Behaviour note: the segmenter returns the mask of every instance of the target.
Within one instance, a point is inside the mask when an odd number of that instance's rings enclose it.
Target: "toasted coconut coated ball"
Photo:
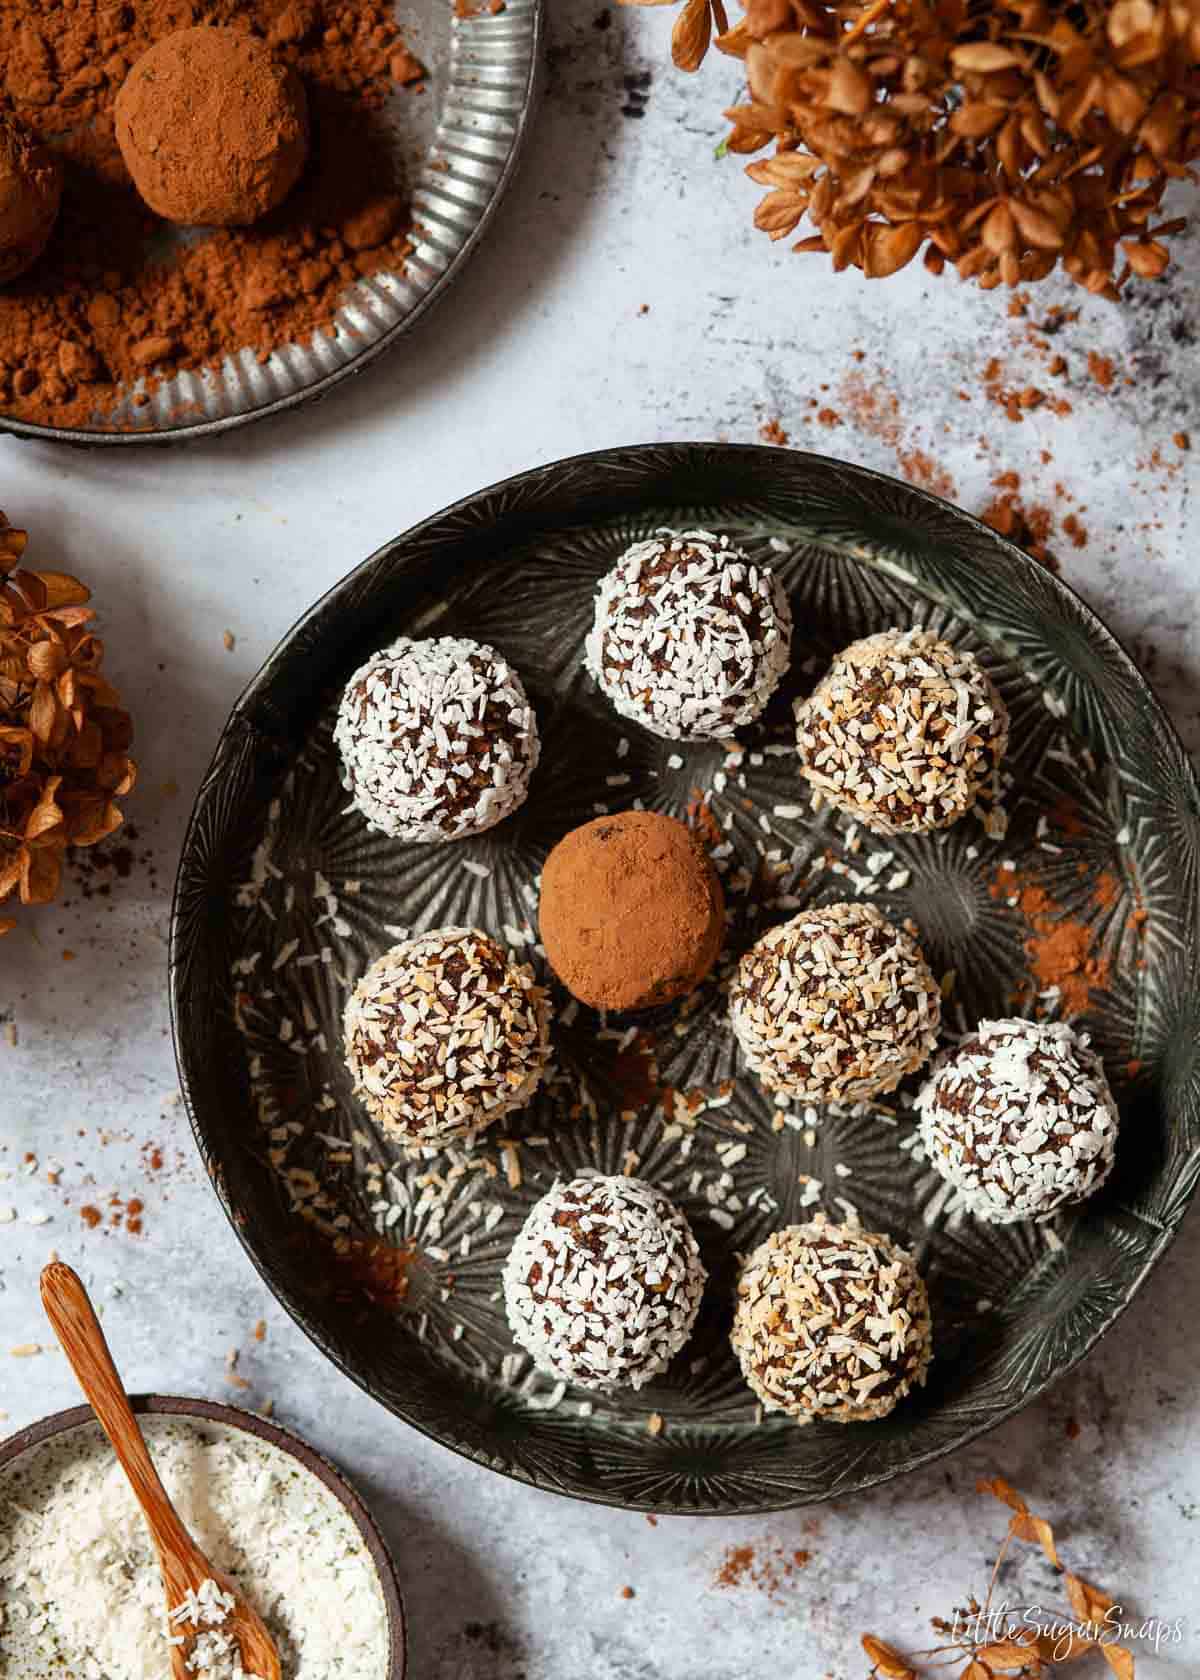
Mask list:
[[[486,934],[471,928],[446,928],[403,941],[374,962],[351,993],[344,1014],[345,1053],[355,1092],[374,1121],[411,1150],[440,1146],[483,1129],[527,1102],[540,1082],[548,1054],[548,1005],[529,967],[512,963],[501,947]]]
[[[1009,715],[993,684],[971,653],[957,650],[928,631],[893,629],[856,642],[840,654],[811,696],[796,706],[797,740],[802,773],[833,804],[878,833],[920,832],[948,827],[970,810],[982,792],[995,788],[999,763],[1007,747]]]
[[[828,1222],[820,1214],[810,1222],[772,1233],[749,1257],[739,1278],[731,1342],[746,1381],[767,1410],[784,1411],[804,1424],[820,1419],[838,1422],[867,1421],[885,1416],[916,1386],[923,1385],[932,1353],[931,1322],[926,1288],[910,1256],[886,1236]]]
[[[755,564],[726,538],[702,531],[666,532],[631,546],[599,585],[593,629],[586,642],[586,666],[618,711],[662,737],[685,740],[727,737],[759,715],[788,666],[792,620],[788,598],[772,572]]]
[[[36,262],[50,237],[58,214],[62,186],[61,170],[56,158],[21,125],[9,116],[0,115],[0,284],[15,278]]]
[[[302,171],[307,153],[307,102],[303,85],[293,69],[276,59],[264,41],[234,28],[196,26],[165,35],[136,61],[122,85],[115,104],[115,132],[122,156],[140,196],[159,216],[181,224],[236,226],[252,224],[285,198]]]
[[[935,1169],[958,1189],[968,1209],[982,1220],[1000,1224],[1049,1217],[1065,1205],[1085,1200],[1105,1183],[1113,1165],[1118,1123],[1118,1112],[1100,1061],[1088,1047],[1088,1040],[1065,1024],[1014,1019],[984,1022],[952,1052],[940,1058],[920,1091],[917,1104],[924,1150]]]
[[[668,1002],[694,989],[712,969],[720,950],[725,924],[723,891],[704,846],[684,824],[659,812],[630,811],[594,820],[568,833],[550,853],[542,873],[539,926],[549,964],[574,996],[594,1007],[622,1011]]]
[[[765,935],[741,959],[730,990],[731,1023],[747,1061],[767,1089],[802,1098],[853,1102],[889,1091],[924,1064],[935,1048],[940,1019],[940,991],[915,940],[868,904],[846,903],[804,911]]]
[[[524,802],[540,751],[536,719],[518,674],[498,652],[482,644],[462,638],[399,639],[373,656],[351,677],[341,701],[333,737],[342,757],[344,782],[369,825],[406,842],[450,840],[481,833],[503,820]]]
[[[594,1176],[558,1183],[533,1207],[506,1260],[503,1283],[509,1321],[517,1341],[532,1355],[538,1368],[559,1380],[597,1390],[637,1389],[662,1372],[687,1341],[698,1311],[706,1277],[694,1236],[684,1216],[654,1186],[634,1178]]]

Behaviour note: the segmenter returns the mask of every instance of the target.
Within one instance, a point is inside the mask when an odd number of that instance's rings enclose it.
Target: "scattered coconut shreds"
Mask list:
[[[650,1415],[646,1423],[647,1433],[656,1438],[662,1433],[665,1426],[665,1421],[662,1415],[656,1412]]]
[[[334,735],[353,802],[371,826],[409,842],[429,842],[480,833],[504,819],[524,801],[539,755],[538,725],[518,675],[496,650],[463,638],[400,639],[376,653],[352,676],[341,699]]]
[[[1135,1680],[1135,1657],[1128,1648],[1113,1641],[1112,1613],[1118,1606],[1113,1597],[1064,1567],[1050,1522],[1030,1509],[1024,1499],[1005,1479],[995,1476],[977,1481],[976,1491],[999,1500],[1011,1513],[983,1601],[974,1596],[944,1616],[931,1617],[931,1626],[944,1642],[928,1649],[905,1655],[870,1633],[861,1635],[861,1645],[872,1665],[869,1675],[887,1680],[917,1680],[965,1662],[960,1680],[988,1680],[988,1676],[1019,1673],[1027,1680],[1050,1680],[1066,1664],[1092,1651],[1102,1656],[1115,1680]],[[1036,1544],[1065,1589],[1068,1607],[1040,1610],[1034,1622],[1027,1611],[1014,1612],[1005,1604],[993,1605],[997,1582],[1009,1549],[1014,1541]],[[1118,1617],[1117,1633],[1125,1627]]]
[[[797,744],[802,772],[820,793],[876,833],[889,834],[944,828],[960,818],[984,794],[998,799],[998,768],[1008,742],[1008,715],[1000,696],[974,656],[920,629],[892,629],[860,640],[840,654],[811,696],[796,705]]]
[[[772,572],[756,565],[725,537],[699,530],[676,533],[666,531],[631,546],[601,582],[585,651],[586,667],[617,710],[664,738],[680,740],[728,737],[759,715],[788,665],[792,624],[788,598]],[[672,753],[667,768],[682,769],[684,759]]]

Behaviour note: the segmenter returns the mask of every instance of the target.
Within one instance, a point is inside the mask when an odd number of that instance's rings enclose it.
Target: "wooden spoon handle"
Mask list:
[[[133,1488],[159,1552],[185,1558],[195,1553],[194,1543],[177,1516],[152,1461],[84,1285],[76,1273],[63,1262],[54,1261],[41,1272],[41,1296],[44,1309],[73,1370]]]

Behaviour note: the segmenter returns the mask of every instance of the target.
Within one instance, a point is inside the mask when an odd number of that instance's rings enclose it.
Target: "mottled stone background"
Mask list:
[[[384,540],[456,497],[514,471],[582,448],[668,438],[781,439],[916,478],[975,511],[1015,494],[1069,582],[1127,641],[1193,747],[1200,743],[1198,571],[1190,523],[1195,458],[1174,439],[1197,421],[1197,237],[1184,238],[1168,280],[1115,307],[1048,283],[1014,316],[1006,300],[913,270],[875,286],[769,244],[749,223],[757,191],[717,148],[738,67],[719,57],[691,80],[668,67],[669,12],[625,13],[589,0],[556,0],[546,101],[503,216],[456,291],[412,342],[322,407],[200,448],[117,456],[5,441],[2,507],[32,531],[31,563],[77,570],[95,585],[115,676],[136,715],[142,778],[126,836],[71,884],[66,901],[4,940],[0,1081],[0,1235],[0,1403],[12,1428],[77,1398],[60,1354],[10,1358],[8,1348],[45,1340],[35,1272],[54,1249],[85,1273],[131,1385],[265,1403],[347,1468],[378,1506],[400,1562],[412,1621],[414,1680],[735,1680],[780,1672],[798,1680],[865,1675],[861,1630],[924,1645],[928,1619],[984,1586],[1002,1515],[972,1493],[977,1474],[1002,1469],[1054,1520],[1068,1558],[1140,1615],[1194,1616],[1200,1603],[1200,1457],[1196,1445],[1200,1231],[1196,1216],[1137,1302],[1078,1373],[1016,1421],[931,1471],[845,1503],[770,1519],[660,1521],[573,1505],[508,1484],[419,1439],[336,1375],[275,1307],[216,1210],[177,1103],[164,986],[169,891],[190,797],[232,698],[289,624],[330,583]],[[1002,1587],[1012,1603],[1055,1602],[1051,1571],[1029,1552]],[[1200,1673],[1200,1628],[1138,1672],[1151,1677]],[[1010,420],[1004,396],[1033,389],[1046,399]],[[1080,310],[1050,338],[1039,329],[1053,304]],[[95,1230],[79,1216],[85,1203],[104,1209]]]

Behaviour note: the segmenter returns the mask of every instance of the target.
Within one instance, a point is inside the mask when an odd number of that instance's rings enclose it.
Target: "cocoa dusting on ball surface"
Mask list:
[[[0,285],[22,274],[38,259],[46,245],[57,218],[61,194],[61,170],[56,160],[20,123],[0,114]]]
[[[839,1422],[869,1421],[886,1415],[915,1387],[924,1383],[933,1348],[927,1291],[910,1255],[885,1236],[850,1226],[836,1226],[819,1214],[812,1221],[775,1232],[749,1256],[739,1278],[731,1343],[747,1383],[768,1411],[783,1411],[805,1425],[817,1419]]]
[[[685,825],[659,812],[630,811],[593,820],[569,833],[551,852],[543,869],[539,915],[540,933],[551,967],[575,997],[598,1009],[628,1010],[668,1002],[692,990],[711,971],[719,953],[725,926],[724,899],[719,881],[704,847]]]
[[[137,61],[125,79],[115,104],[116,135],[125,164],[142,198],[159,215],[173,222],[227,227],[250,225],[282,201],[300,176],[307,152],[307,103],[303,85],[294,70],[277,60],[266,44],[240,29],[198,26],[165,36]]]
[[[1114,1165],[1118,1112],[1100,1060],[1090,1048],[1088,1038],[1065,1024],[1014,1019],[981,1022],[977,1030],[939,1060],[917,1097],[922,1143],[931,1165],[956,1188],[963,1205],[977,1217],[996,1225],[1049,1217],[1065,1205],[1083,1201],[1102,1186]]]
[[[203,13],[206,24],[243,30],[296,72],[306,89],[315,144],[308,165],[283,203],[251,228],[210,228],[174,244],[136,191],[117,143],[113,105],[131,67],[161,39],[196,22],[196,8],[182,0],[140,0],[136,6],[81,0],[69,6],[0,0],[0,78],[14,116],[54,151],[65,172],[59,221],[37,266],[0,292],[0,411],[11,418],[42,425],[136,429],[160,421],[147,404],[158,386],[177,374],[219,369],[226,358],[246,351],[261,363],[283,346],[335,331],[342,298],[361,281],[403,271],[410,247],[406,197],[385,106],[401,84],[419,94],[421,69],[405,47],[390,0],[360,0],[350,15],[341,0],[208,0]],[[183,395],[172,417],[189,417]]]
[[[764,935],[741,959],[730,989],[730,1021],[748,1064],[767,1089],[798,1098],[854,1102],[894,1090],[901,1080],[922,1066],[935,1048],[941,1013],[939,989],[916,942],[906,930],[894,926],[875,907],[857,902],[808,909]]]

